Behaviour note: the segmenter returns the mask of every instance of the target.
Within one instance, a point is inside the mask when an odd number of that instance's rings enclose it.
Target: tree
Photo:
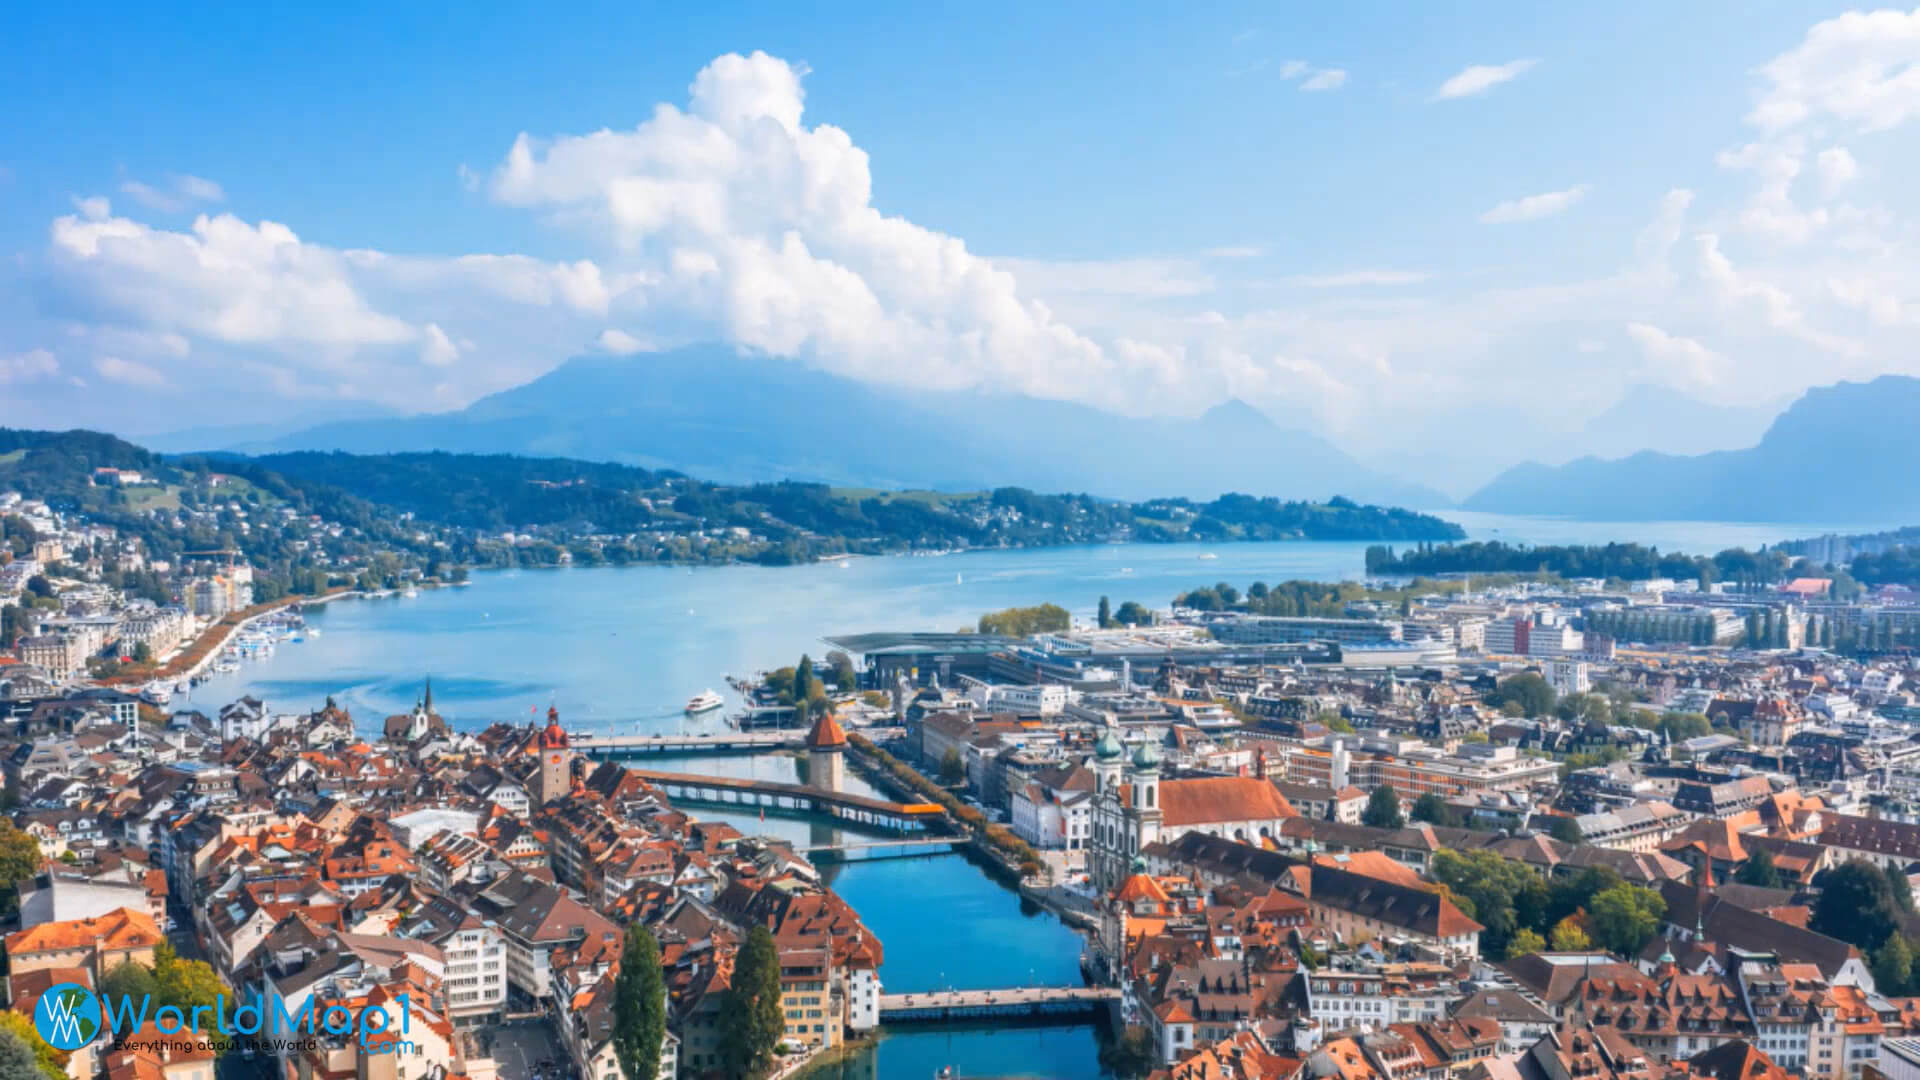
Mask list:
[[[1405,823],[1397,793],[1386,783],[1373,788],[1363,815],[1363,824],[1377,828],[1397,829],[1404,827]]]
[[[614,1019],[612,1037],[617,1058],[624,1076],[629,1080],[654,1080],[660,1072],[661,1052],[666,1030],[666,994],[658,945],[652,933],[638,923],[628,925],[615,986]]]
[[[1755,848],[1752,855],[1737,868],[1733,881],[1740,884],[1771,888],[1782,888],[1782,880],[1770,852],[1762,848]]]
[[[736,954],[731,986],[717,1017],[719,1053],[728,1076],[744,1077],[760,1075],[771,1065],[772,1055],[784,1031],[777,950],[769,929],[756,923]]]
[[[1063,632],[1071,628],[1071,614],[1057,604],[1046,603],[1031,607],[1015,607],[981,616],[977,626],[978,633],[995,634],[1012,637],[1028,637],[1036,634]]]
[[[1577,822],[1572,816],[1556,815],[1550,819],[1548,834],[1554,839],[1567,844],[1579,844],[1584,842],[1584,837]]]
[[[48,1071],[37,1058],[36,1051],[16,1032],[17,1024],[7,1023],[0,1027],[0,1080],[67,1080],[64,1069]],[[17,1013],[7,1013],[26,1023],[27,1029],[31,1031],[31,1023]]]
[[[1898,926],[1896,905],[1888,879],[1878,868],[1865,860],[1853,859],[1827,871],[1820,879],[1820,893],[1815,902],[1809,924],[1810,929],[1850,943],[1870,953],[1879,948]]]
[[[0,913],[10,913],[17,910],[19,883],[31,879],[38,871],[41,864],[41,855],[37,842],[16,827],[9,818],[0,815]]]
[[[1553,927],[1549,939],[1554,950],[1562,952],[1575,952],[1591,949],[1591,939],[1585,930],[1576,920],[1574,916],[1568,916]]]
[[[1329,709],[1320,711],[1314,719],[1334,733],[1345,734],[1353,734],[1355,730],[1350,722],[1336,710]]]
[[[951,786],[965,782],[967,775],[965,765],[956,748],[949,747],[942,759],[939,768],[939,776],[943,784]]]
[[[1144,1026],[1134,1025],[1125,1028],[1117,1038],[1103,1042],[1099,1050],[1098,1059],[1103,1069],[1118,1077],[1133,1079],[1149,1075],[1158,1063],[1150,1033]]]
[[[1437,793],[1427,792],[1414,801],[1410,811],[1410,819],[1445,826],[1457,826],[1459,814]]]
[[[51,1046],[39,1033],[27,1014],[16,1011],[0,1012],[0,1042],[11,1040],[21,1047],[26,1057],[25,1065],[8,1051],[0,1051],[0,1080],[68,1080],[66,1065],[70,1055]]]
[[[1904,993],[1910,985],[1912,976],[1913,954],[1911,947],[1904,937],[1897,933],[1889,936],[1885,943],[1871,955],[1871,969],[1877,991],[1883,995],[1896,995]]]
[[[146,641],[135,643],[131,656],[134,662],[140,664],[152,664],[154,657],[150,646]]]
[[[181,958],[170,944],[164,942],[156,946],[152,971],[154,982],[153,996],[156,1006],[171,1005],[180,1008],[184,1014],[191,1016],[193,1008],[203,1006],[212,1014],[221,1002],[230,1010],[235,1006],[235,994],[206,962]]]
[[[1114,622],[1127,627],[1150,626],[1154,624],[1154,616],[1150,609],[1134,601],[1124,601],[1118,607],[1113,618]]]
[[[793,695],[796,702],[804,701],[810,698],[815,681],[812,664],[809,657],[804,653],[794,671]]]
[[[857,687],[857,674],[850,656],[843,651],[835,649],[828,654],[827,660],[835,690],[842,693],[851,693]]]
[[[1610,951],[1631,957],[1653,936],[1666,909],[1665,901],[1656,893],[1637,886],[1622,884],[1595,894],[1589,908],[1588,922],[1592,937]]]
[[[1519,905],[1524,902],[1533,916],[1539,905],[1539,876],[1524,864],[1484,849],[1463,853],[1442,848],[1430,860],[1428,871],[1433,880],[1445,886],[1460,907],[1486,928],[1482,936],[1483,950],[1492,955],[1500,955],[1520,929]]]
[[[129,961],[124,961],[108,971],[101,981],[101,992],[104,997],[116,1000],[125,998],[136,1003],[146,997],[158,997],[158,987],[151,969],[143,965]]]
[[[1097,626],[1102,629],[1110,627],[1112,623],[1112,612],[1109,598],[1103,595],[1099,599],[1097,613]]]
[[[1490,705],[1503,706],[1510,702],[1517,704],[1522,710],[1520,715],[1528,717],[1548,716],[1553,713],[1556,701],[1556,695],[1551,685],[1539,673],[1530,671],[1516,674],[1501,682],[1495,692],[1488,698]]]
[[[1911,883],[1905,871],[1889,865],[1885,870],[1896,909],[1905,914],[1913,914],[1915,909],[1914,900],[1911,888]]]
[[[1537,932],[1529,928],[1521,928],[1513,936],[1508,945],[1507,958],[1511,960],[1543,951],[1546,947],[1546,943]]]

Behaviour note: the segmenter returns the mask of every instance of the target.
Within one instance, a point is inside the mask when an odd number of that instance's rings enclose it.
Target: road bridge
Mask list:
[[[1004,989],[942,991],[881,995],[878,1003],[882,1023],[894,1024],[970,1018],[1069,1015],[1095,1011],[1120,998],[1120,989],[1107,987],[1064,986],[1060,987],[1020,987]]]
[[[759,780],[634,769],[629,771],[661,790],[675,803],[698,803],[729,808],[760,808],[807,812],[830,816],[851,823],[915,834],[948,826],[944,808],[934,803],[902,804],[848,793],[828,791],[802,785]]]
[[[797,731],[727,731],[711,733],[663,735],[604,735],[587,732],[570,733],[571,747],[591,756],[637,756],[646,754],[747,753],[799,748],[804,745],[805,732]]]

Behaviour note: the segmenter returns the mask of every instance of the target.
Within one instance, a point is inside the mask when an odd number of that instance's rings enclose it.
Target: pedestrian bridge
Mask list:
[[[804,745],[805,733],[798,731],[725,731],[707,734],[641,735],[599,735],[587,731],[570,735],[571,747],[591,756],[642,755],[649,754],[747,753],[799,748]]]
[[[1006,989],[941,991],[882,995],[879,1000],[880,1020],[884,1023],[934,1022],[955,1019],[1005,1017],[1070,1015],[1095,1011],[1120,1000],[1120,989],[1107,987],[1062,986],[1058,987],[1019,987]]]
[[[816,813],[867,826],[916,833],[946,827],[946,812],[940,805],[931,803],[902,804],[858,795],[781,782],[635,769],[629,771],[665,793],[674,803],[697,803],[728,808],[754,809],[758,808]]]

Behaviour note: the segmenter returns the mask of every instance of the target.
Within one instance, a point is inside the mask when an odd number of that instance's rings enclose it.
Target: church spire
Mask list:
[[[429,674],[425,680],[424,694],[422,704],[423,709],[430,714],[433,710],[432,699],[431,677]]]

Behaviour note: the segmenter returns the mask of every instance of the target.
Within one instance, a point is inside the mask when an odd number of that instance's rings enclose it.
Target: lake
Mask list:
[[[280,646],[277,655],[195,688],[193,702],[212,709],[250,692],[277,710],[312,710],[332,694],[364,725],[411,707],[431,675],[437,709],[459,727],[476,730],[495,720],[522,721],[554,703],[569,727],[663,732],[719,727],[723,712],[689,722],[680,711],[686,700],[707,687],[725,692],[722,677],[795,663],[802,653],[824,654],[823,636],[873,630],[951,630],[974,624],[980,613],[1052,601],[1090,620],[1101,596],[1164,607],[1180,591],[1217,582],[1359,579],[1364,571],[1364,542],[1275,542],[1213,545],[1106,545],[852,559],[791,567],[615,567],[479,572],[466,587],[422,591],[417,597],[340,601],[308,613],[321,636]],[[1530,543],[1637,541],[1669,550],[1708,552],[1820,533],[1820,527],[1680,522],[1614,524],[1462,513],[1451,513],[1475,538]]]

